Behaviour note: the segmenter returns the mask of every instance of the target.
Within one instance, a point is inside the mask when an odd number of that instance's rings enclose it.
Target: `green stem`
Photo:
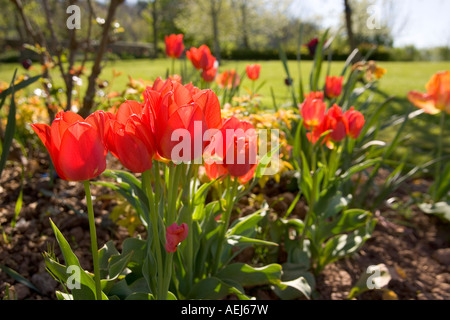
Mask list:
[[[307,230],[309,227],[309,221],[313,212],[313,210],[315,203],[315,193],[317,185],[316,163],[316,152],[315,148],[312,148],[311,155],[311,169],[313,181],[309,196],[309,203],[308,210],[305,216],[304,225],[301,236],[300,237],[300,248],[304,249],[303,248],[303,244],[306,234]]]
[[[150,217],[152,228],[152,240],[157,257],[157,273],[158,277],[157,282],[158,283],[157,288],[156,299],[165,299],[166,295],[164,297],[163,288],[163,277],[164,271],[162,261],[162,255],[159,235],[158,228],[158,218],[157,205],[154,199],[153,192],[151,184],[151,171],[147,170],[142,174],[142,178],[145,191],[148,198],[149,203]]]
[[[175,72],[175,60],[174,58],[170,59],[172,60],[171,72],[171,76],[174,76]]]
[[[232,183],[229,174],[226,179],[227,190],[231,191],[227,194],[226,205],[226,210],[221,218],[222,223],[218,239],[219,241],[217,248],[215,261],[214,262],[214,275],[218,271],[223,248],[225,244],[225,237],[226,233],[229,223],[231,215],[232,210],[234,206],[234,200],[236,195],[239,182],[235,177]]]
[[[84,185],[86,197],[88,213],[89,225],[91,241],[91,249],[93,258],[94,274],[94,278],[96,290],[96,296],[97,300],[102,300],[102,295],[100,277],[99,264],[98,251],[96,231],[95,224],[94,212],[93,207],[89,181],[83,181]]]

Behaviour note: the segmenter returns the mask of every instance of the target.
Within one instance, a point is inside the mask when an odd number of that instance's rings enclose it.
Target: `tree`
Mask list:
[[[352,8],[350,4],[349,0],[344,0],[344,5],[345,17],[347,34],[349,43],[352,52],[354,50],[358,47],[357,46],[353,32],[352,17]]]

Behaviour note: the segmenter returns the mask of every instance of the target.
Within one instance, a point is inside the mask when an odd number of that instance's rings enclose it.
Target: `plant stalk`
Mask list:
[[[99,263],[98,253],[97,238],[95,224],[94,211],[93,207],[89,181],[83,181],[84,185],[86,197],[88,213],[89,224],[91,243],[91,249],[93,258],[94,274],[94,278],[96,290],[96,300],[102,300],[102,294],[100,278]]]

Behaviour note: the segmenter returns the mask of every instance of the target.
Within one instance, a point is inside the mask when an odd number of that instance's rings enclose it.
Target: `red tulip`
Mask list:
[[[172,225],[166,228],[166,240],[165,247],[166,251],[170,253],[172,252],[176,252],[178,244],[185,240],[188,234],[188,227],[186,223],[182,223],[179,227],[176,222],[172,224]]]
[[[427,113],[432,114],[436,114],[444,111],[450,114],[450,71],[445,71],[434,74],[426,85],[427,92],[423,93],[415,91],[408,92],[408,99],[416,106],[423,109]]]
[[[321,123],[325,116],[326,108],[326,104],[322,100],[308,97],[300,106],[300,110],[303,118],[303,123],[306,129],[312,130]]]
[[[201,76],[204,81],[209,83],[214,81],[215,78],[217,73],[217,68],[214,67],[206,70],[204,70],[202,71]]]
[[[326,96],[330,99],[336,98],[340,95],[342,91],[343,81],[344,77],[340,76],[341,77],[333,76],[332,77],[326,76],[325,91]]]
[[[109,121],[108,147],[113,155],[119,159],[123,166],[136,173],[141,173],[152,168],[152,160],[156,151],[156,147],[153,130],[154,125],[147,115],[143,113],[143,105],[135,101],[125,101],[119,108],[115,118]]]
[[[172,34],[169,36],[165,36],[165,43],[166,47],[165,50],[168,57],[176,59],[180,57],[184,51],[185,47],[183,43],[183,34]]]
[[[254,81],[258,79],[259,77],[261,66],[260,64],[254,64],[250,65],[247,65],[246,68],[246,73],[248,78]]]
[[[351,107],[350,110],[349,110],[344,113],[344,117],[347,119],[348,125],[348,134],[351,138],[356,139],[358,138],[363,127],[365,122],[364,116],[358,111],[354,110],[354,107]]]
[[[312,132],[307,134],[308,138],[312,143],[316,143],[319,139],[321,135],[328,131],[331,131],[324,138],[321,143],[326,143],[328,147],[332,148],[332,141],[338,142],[344,139],[349,131],[348,119],[344,115],[341,108],[335,104],[328,110],[320,124],[314,128]]]
[[[223,72],[216,77],[216,82],[221,89],[222,87],[222,89],[226,87],[228,89],[236,88],[240,83],[240,78],[238,73],[233,69],[229,70],[227,70]]]
[[[102,111],[96,111],[84,120],[81,116],[70,111],[65,112],[61,111],[56,116],[51,126],[44,124],[31,124],[32,127],[46,147],[49,153],[58,176],[65,180],[72,181],[82,181],[92,179],[101,174],[106,168],[106,158],[107,150],[105,142],[106,121],[113,116]]]
[[[232,117],[224,121],[221,129],[211,138],[211,142],[205,151],[205,169],[206,173],[211,180],[227,174],[238,179],[243,184],[249,181],[253,176],[258,162],[257,157],[257,137],[255,129],[252,124],[246,121],[241,121],[234,117]]]
[[[203,45],[198,48],[193,47],[188,51],[186,53],[187,58],[191,61],[194,67],[198,70],[202,69],[203,70],[208,70],[214,67],[215,61],[216,63],[216,58],[212,55],[208,46],[204,45]]]
[[[328,111],[325,121],[327,121],[326,127],[330,130],[331,128],[330,138],[334,141],[338,142],[342,140],[346,137],[348,130],[348,123],[347,118],[344,117],[342,110],[338,105],[334,104]]]
[[[201,157],[206,143],[202,140],[207,129],[219,128],[221,125],[221,113],[219,100],[213,91],[195,89],[190,85],[183,86],[179,83],[168,80],[164,82],[160,79],[157,79],[152,87],[148,87],[144,94],[144,114],[148,114],[150,118],[154,118],[155,128],[155,139],[159,155],[168,160],[193,160]],[[182,147],[180,150],[180,143]]]
[[[316,99],[320,100],[324,100],[324,95],[322,91],[312,91],[308,94],[305,94],[305,100],[308,99],[312,100]]]

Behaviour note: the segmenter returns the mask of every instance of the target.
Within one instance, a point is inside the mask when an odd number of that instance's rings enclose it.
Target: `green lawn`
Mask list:
[[[433,63],[429,62],[380,62],[379,65],[387,69],[387,73],[381,80],[378,88],[387,95],[395,95],[400,98],[405,98],[408,90],[424,90],[424,86],[432,74],[440,70],[450,70],[450,62]],[[159,76],[164,78],[171,66],[170,59],[159,59],[155,60],[128,60],[108,62],[101,74],[101,78],[111,79],[113,70],[122,72],[122,75],[115,79],[112,89],[122,91],[130,76],[136,79],[142,79],[152,81]],[[266,82],[259,92],[263,97],[263,101],[272,108],[271,87],[274,92],[278,103],[282,103],[291,96],[284,82],[286,75],[280,61],[224,61],[219,68],[219,72],[233,67],[240,73],[245,72],[245,66],[250,63],[258,63],[262,65],[260,78],[257,83]],[[0,64],[0,81],[9,82],[15,68],[18,68],[19,75],[25,71],[20,64]],[[302,76],[304,83],[308,83],[309,75],[312,65],[312,61],[302,61]],[[296,61],[289,61],[289,68],[296,87],[298,84],[298,66]],[[333,62],[330,71],[331,75],[340,75],[344,62]],[[57,84],[62,85],[62,81],[59,77],[58,69],[52,71]],[[252,87],[249,79],[242,80],[242,86]],[[176,62],[174,72],[179,73],[181,62]],[[192,73],[194,71],[188,60],[186,66],[188,71]],[[32,76],[38,73],[39,69],[36,65],[36,70],[29,72]],[[325,64],[322,71],[323,76],[326,71],[327,65]],[[86,85],[87,74],[83,82],[83,89]]]
[[[443,70],[450,70],[450,62],[379,62],[379,65],[388,71],[379,82],[379,93],[375,94],[372,107],[376,107],[380,103],[388,96],[395,95],[396,99],[386,108],[386,117],[396,114],[403,114],[408,110],[414,109],[405,97],[409,90],[425,91],[424,86],[435,72]],[[223,61],[219,68],[219,73],[226,69],[235,68],[241,75],[245,70],[245,66],[250,63],[260,63],[262,67],[260,78],[256,85],[265,81],[259,92],[262,96],[263,107],[273,108],[271,89],[273,90],[278,105],[291,101],[291,92],[283,81],[286,77],[281,61]],[[128,76],[137,79],[152,81],[158,77],[164,78],[171,67],[171,61],[167,59],[159,59],[155,60],[135,60],[111,61],[107,63],[101,74],[101,78],[107,80],[111,79],[114,70],[122,72],[121,76],[117,77],[112,84],[112,90],[122,91],[128,81]],[[406,137],[410,138],[404,142],[403,146],[396,151],[397,156],[401,157],[407,150],[418,164],[430,159],[435,146],[438,130],[438,117],[425,114],[410,121],[406,129]],[[9,82],[15,68],[19,69],[19,74],[25,71],[20,64],[1,64],[0,69],[0,80]],[[307,91],[309,75],[312,65],[312,61],[303,61],[301,66],[302,70],[302,77]],[[177,61],[175,65],[175,73],[180,73],[180,67],[184,65],[186,69],[191,75],[198,76],[189,61]],[[298,65],[296,61],[289,61],[288,65],[296,88],[298,88]],[[340,75],[345,62],[333,62],[330,69],[330,75]],[[250,79],[244,79],[241,84],[241,94],[245,93],[244,87],[252,88]],[[62,86],[62,80],[59,76],[58,69],[55,68],[52,72],[57,84]],[[395,133],[396,127],[386,129],[384,135],[387,139]],[[450,153],[450,135],[446,134],[446,151]],[[86,86],[88,73],[83,78],[82,94]],[[323,78],[328,66],[326,62],[321,72]],[[29,72],[30,76],[38,73],[39,68],[37,65],[36,70]],[[365,94],[361,100],[369,96]]]

